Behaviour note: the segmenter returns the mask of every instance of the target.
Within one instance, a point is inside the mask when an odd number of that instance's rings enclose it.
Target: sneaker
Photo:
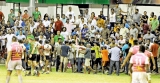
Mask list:
[[[37,77],[41,76],[40,75],[39,71],[37,71]]]
[[[49,74],[49,71],[47,71],[46,74]]]

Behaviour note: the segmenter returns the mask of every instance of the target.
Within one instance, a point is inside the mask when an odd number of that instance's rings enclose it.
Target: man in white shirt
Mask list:
[[[26,39],[25,35],[22,34],[22,31],[19,31],[20,34],[17,36],[17,39],[20,40]]]
[[[124,24],[121,24],[120,31],[120,35],[122,35],[124,39],[126,38],[127,34],[128,32],[129,34],[129,30],[125,27],[124,28]]]
[[[69,7],[69,11],[66,13],[66,17],[69,18],[70,13],[71,14],[73,19],[74,17],[75,16],[73,10],[72,12],[72,7]]]
[[[49,66],[49,61],[50,59],[52,46],[50,45],[48,40],[45,41],[44,49],[44,53],[46,61],[45,66],[46,74],[49,74],[49,71],[47,67]]]
[[[45,17],[45,21],[44,19],[43,23],[45,27],[49,27],[50,23],[50,20],[49,22],[48,17]]]
[[[19,22],[19,23],[18,27],[22,27],[22,21],[18,15],[16,22],[14,23],[18,22]]]

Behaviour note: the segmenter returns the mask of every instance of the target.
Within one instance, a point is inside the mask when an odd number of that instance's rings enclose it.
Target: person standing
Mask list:
[[[2,11],[0,11],[0,23],[1,23],[3,19],[4,21],[5,17]]]
[[[102,71],[104,75],[105,71],[104,72],[105,69],[103,68],[107,67],[107,63],[109,62],[109,58],[108,54],[109,56],[109,51],[107,50],[105,46],[104,47],[103,46],[101,51],[102,55]]]
[[[95,51],[95,61],[94,66],[95,64],[96,72],[94,73],[97,73],[98,65],[98,63],[101,67],[101,60],[102,58],[100,52],[100,47],[97,42],[95,42],[93,47],[90,49]]]
[[[139,9],[135,9],[135,14],[132,15],[133,23],[137,22],[139,25],[141,20],[142,15],[139,13]]]
[[[38,7],[35,7],[35,12],[33,12],[34,21],[35,21],[36,23],[39,18],[40,15],[41,17],[41,13],[42,12],[38,11]]]
[[[116,21],[116,14],[114,10],[115,9],[111,9],[111,14],[109,15],[110,25],[110,29],[112,29],[113,28]]]
[[[8,21],[10,22],[10,26],[14,26],[14,21],[15,15],[12,8],[11,10],[10,8],[10,14],[8,14]]]
[[[146,24],[148,23],[148,16],[146,11],[144,11],[144,15],[142,15],[142,22]]]
[[[48,40],[46,40],[45,43],[44,48],[45,62],[45,68],[46,74],[49,74],[49,68],[48,68],[50,57],[51,59],[51,52],[52,46],[50,45]]]
[[[60,68],[61,68],[61,72],[63,72],[63,67],[62,69],[64,63],[64,72],[68,71],[67,70],[68,56],[69,50],[70,52],[69,42],[67,41],[65,41],[65,44],[61,46],[61,59],[60,57],[61,61]]]
[[[75,15],[74,16],[74,11],[72,11],[72,7],[69,7],[69,11],[67,12],[65,16],[67,17],[65,18],[69,18],[69,14],[70,16],[71,14],[73,19]]]
[[[26,20],[27,19],[29,18],[28,10],[24,10],[24,14],[22,15],[22,19]]]
[[[118,77],[119,75],[120,66],[119,68],[120,65],[120,57],[121,51],[119,47],[118,49],[118,45],[115,45],[115,47],[111,48],[110,52],[111,54],[110,62],[110,66],[108,75],[111,75],[112,74],[114,63],[116,66],[116,73]]]
[[[62,40],[61,38],[58,38],[58,42],[56,43],[55,44],[55,52],[54,50],[56,61],[56,72],[58,72],[60,64],[60,60],[61,52]]]
[[[159,55],[158,51],[159,53],[159,45],[156,43],[158,43],[157,39],[155,39],[153,45],[152,44],[150,49],[154,57],[156,69],[155,67],[155,70],[153,70],[153,67],[154,65],[151,61],[150,69],[154,71],[156,71],[154,72],[158,73],[158,66],[157,59]]]
[[[91,68],[90,64],[91,58],[91,47],[90,49],[91,45],[89,44],[87,44],[87,46],[84,56],[85,60],[84,69],[84,74],[86,72],[86,68],[90,69],[88,71],[88,75],[90,72],[91,71],[96,72]]]
[[[15,36],[15,35],[11,33],[11,30],[8,30],[8,34],[6,34],[4,38],[5,38],[7,42],[6,47],[7,48],[11,45],[12,41],[12,37]]]
[[[23,53],[23,49],[19,43],[18,44],[17,39],[14,35],[12,38],[12,42],[10,46],[8,48],[8,54],[6,64],[7,70],[7,74],[6,83],[9,83],[10,81],[11,74],[14,69],[16,69],[18,76],[19,83],[23,83],[22,78],[21,71],[22,67],[22,63],[21,58]]]
[[[147,73],[149,72],[149,68],[148,65],[149,67],[149,62],[148,57],[144,54],[145,50],[145,46],[141,45],[139,48],[139,53],[137,53],[133,56],[131,57],[130,62],[129,69],[130,73],[132,76],[132,83],[148,83],[148,77]]]
[[[54,27],[55,31],[62,31],[63,22],[61,21],[59,16],[57,16],[57,21],[55,23],[55,29]]]
[[[159,22],[156,15],[154,15],[154,17],[150,24],[151,31],[156,31],[154,30],[158,29],[159,25]]]

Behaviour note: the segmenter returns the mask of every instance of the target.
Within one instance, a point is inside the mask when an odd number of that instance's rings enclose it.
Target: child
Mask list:
[[[108,60],[109,62],[108,54],[109,56],[109,51],[105,48],[107,47],[102,47],[101,54],[102,52],[102,71],[104,75],[104,69],[107,65]]]

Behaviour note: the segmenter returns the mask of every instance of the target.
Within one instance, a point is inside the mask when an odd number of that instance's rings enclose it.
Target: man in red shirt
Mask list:
[[[19,82],[20,83],[22,83],[22,74],[21,76],[22,62],[21,60],[23,52],[22,46],[18,43],[20,42],[17,42],[17,39],[14,35],[12,39],[12,44],[7,48],[8,52],[7,61],[6,60],[7,74],[6,83],[9,83],[11,74],[14,69],[18,70],[17,71]]]
[[[4,21],[5,16],[4,16],[3,12],[0,11],[0,23],[3,19]]]
[[[59,16],[57,16],[57,21],[55,23],[55,31],[57,32],[58,31],[62,31],[63,22],[61,21]]]

